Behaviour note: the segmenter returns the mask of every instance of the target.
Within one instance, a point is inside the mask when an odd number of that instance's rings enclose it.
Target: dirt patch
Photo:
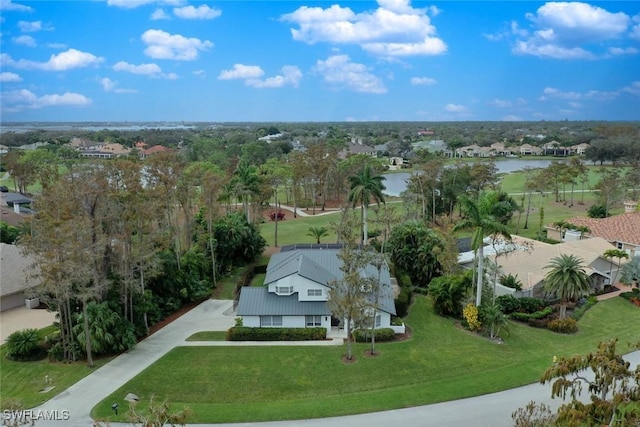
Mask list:
[[[348,359],[347,355],[343,355],[342,358],[342,362],[345,364],[352,364],[356,362],[356,358],[353,354],[351,359]]]
[[[412,336],[412,329],[405,325],[405,333],[403,334],[395,334],[395,340],[393,341],[405,341],[411,338]]]
[[[378,351],[376,351],[372,353],[370,349],[364,351],[364,356],[368,358],[374,358],[380,356],[381,353]]]

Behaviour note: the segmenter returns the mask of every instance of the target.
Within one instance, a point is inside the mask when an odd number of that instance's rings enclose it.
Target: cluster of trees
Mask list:
[[[243,214],[233,212],[223,215],[219,197],[219,190],[224,177],[214,165],[203,163],[187,163],[177,155],[162,153],[147,159],[144,163],[123,159],[104,162],[83,162],[70,165],[68,171],[49,181],[42,180],[42,192],[34,201],[35,213],[24,228],[29,231],[17,240],[20,248],[35,261],[31,277],[41,296],[59,315],[60,339],[52,351],[62,360],[75,360],[85,357],[91,366],[93,355],[124,350],[135,343],[135,337],[148,333],[149,326],[188,303],[209,295],[219,275],[226,273],[235,265],[249,262],[262,253],[265,243],[256,225],[248,222]]]

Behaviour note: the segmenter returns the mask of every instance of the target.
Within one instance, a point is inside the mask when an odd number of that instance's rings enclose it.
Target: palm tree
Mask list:
[[[605,258],[610,260],[610,285],[615,285],[617,277],[618,272],[620,269],[620,263],[622,259],[627,259],[629,256],[626,251],[619,249],[610,249],[605,251],[603,255]],[[615,276],[611,277],[612,273],[613,261],[614,257],[618,259],[618,267]]]
[[[589,294],[591,287],[591,279],[587,274],[583,266],[583,260],[572,254],[562,254],[553,258],[545,268],[550,270],[545,276],[545,290],[550,293],[556,296],[561,302],[560,319],[566,318],[566,308],[567,302]]]
[[[368,239],[367,216],[368,206],[372,198],[379,206],[380,202],[385,203],[383,192],[386,188],[381,181],[387,179],[380,175],[373,175],[373,171],[371,165],[366,165],[362,170],[360,174],[349,177],[350,187],[349,200],[353,205],[354,209],[359,203],[362,207],[362,244],[366,246]]]
[[[247,222],[250,222],[250,214],[249,197],[256,195],[259,191],[259,187],[260,179],[257,173],[257,168],[245,161],[240,161],[234,174],[237,178],[236,185],[236,193],[242,198]]]
[[[472,239],[472,247],[476,253],[477,267],[477,273],[476,306],[481,306],[484,272],[484,237],[488,235],[499,235],[509,240],[512,238],[506,226],[495,219],[489,212],[491,206],[485,202],[488,198],[483,196],[476,202],[467,197],[463,197],[460,202],[462,210],[465,216],[461,221],[456,224],[454,231],[471,228],[475,229]]]
[[[307,236],[315,237],[317,244],[321,244],[320,239],[329,235],[328,230],[326,227],[310,227],[308,230]]]
[[[500,304],[494,303],[483,308],[481,312],[481,317],[483,325],[488,329],[491,340],[492,339],[499,337],[501,332],[509,333],[508,326],[509,324],[507,316],[503,313]]]

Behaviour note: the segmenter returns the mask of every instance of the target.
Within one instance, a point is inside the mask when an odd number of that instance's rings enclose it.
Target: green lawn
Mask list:
[[[460,329],[453,320],[435,316],[427,298],[418,297],[406,322],[413,330],[413,338],[405,342],[378,344],[379,357],[369,358],[362,356],[368,345],[360,344],[354,346],[355,364],[344,364],[341,359],[346,347],[177,347],[95,407],[92,415],[101,418],[112,417],[111,403],[121,401],[128,392],[137,393],[145,403],[153,393],[157,398],[168,399],[177,409],[185,405],[194,410],[194,423],[245,422],[323,417],[401,408],[455,399],[503,390],[537,381],[555,356],[566,356],[591,352],[599,341],[616,337],[620,339],[619,350],[627,352],[627,344],[638,339],[637,328],[629,328],[640,321],[640,310],[621,298],[601,302],[587,312],[579,323],[580,331],[574,335],[561,335],[515,323],[510,324],[510,335],[504,344],[496,344]]]
[[[10,400],[18,401],[27,409],[38,405],[64,391],[70,386],[108,362],[111,358],[96,359],[94,368],[87,368],[86,362],[68,363],[56,363],[50,362],[46,359],[32,362],[22,362],[12,361],[6,358],[6,344],[0,347],[0,380],[1,388],[0,407],[5,408]],[[53,332],[53,326],[40,330],[41,337]],[[55,386],[52,390],[46,393],[39,392],[48,386]]]
[[[226,341],[227,331],[203,331],[194,334],[187,338],[186,341]]]

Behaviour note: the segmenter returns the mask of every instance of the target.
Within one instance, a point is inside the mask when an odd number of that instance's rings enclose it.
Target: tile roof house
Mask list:
[[[564,222],[581,227],[587,227],[590,231],[584,234],[583,238],[598,237],[606,240],[616,248],[624,250],[631,256],[640,256],[640,211],[631,211],[605,218],[573,217]],[[570,230],[564,230],[562,236],[559,229],[553,225],[547,225],[546,227],[548,238],[560,241],[570,240],[574,237]],[[578,235],[575,239],[581,239]]]
[[[501,276],[510,274],[517,277],[522,284],[522,292],[501,286],[498,282],[494,286],[496,295],[511,294],[517,297],[527,296],[544,297],[544,278],[548,270],[545,268],[553,258],[562,254],[572,254],[583,260],[584,271],[592,278],[592,287],[594,291],[601,289],[610,282],[611,277],[615,275],[620,266],[617,260],[606,259],[603,255],[606,250],[615,248],[604,239],[596,237],[588,239],[572,241],[556,244],[551,244],[524,238],[519,236],[512,236],[514,242],[518,243],[522,249],[515,250],[497,258],[500,274]],[[488,257],[496,263],[496,255]]]
[[[330,289],[334,280],[340,281],[344,274],[340,269],[339,249],[293,249],[274,254],[271,258],[267,267],[266,275],[263,287],[242,287],[236,311],[246,327],[324,327],[329,331],[343,321],[333,318],[327,304]],[[390,328],[391,315],[396,314],[390,275],[388,268],[382,267],[380,279],[382,284],[378,300],[378,312],[376,316],[376,328]],[[361,272],[370,277],[377,277],[378,271],[375,266],[370,265]]]
[[[18,248],[14,245],[0,243],[0,311],[3,311],[18,307],[24,306],[26,298],[28,295],[29,286],[26,279],[26,271],[29,267],[31,263],[31,259],[22,255]]]
[[[156,153],[171,151],[171,149],[161,145],[156,145],[149,148],[145,149],[140,152],[140,157],[142,158],[146,158]]]
[[[361,154],[368,155],[374,158],[378,157],[376,149],[367,145],[363,143],[361,138],[352,138],[350,142],[348,142],[346,148],[342,149],[338,154],[339,159],[344,159],[351,155]]]

